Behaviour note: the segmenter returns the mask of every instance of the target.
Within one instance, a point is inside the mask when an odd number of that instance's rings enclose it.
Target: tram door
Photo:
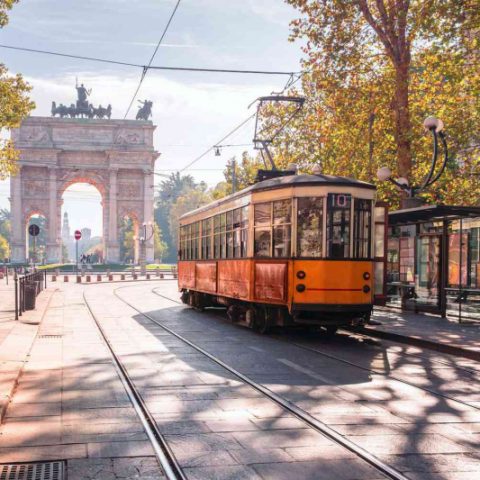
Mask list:
[[[388,218],[388,207],[386,203],[382,202],[377,202],[374,211],[374,297],[374,304],[385,306],[387,298],[386,293],[386,284],[387,240]]]
[[[415,292],[417,297],[415,302],[417,311],[429,311],[435,313],[440,313],[441,260],[441,245],[442,239],[441,235],[430,234],[417,237],[416,260]]]

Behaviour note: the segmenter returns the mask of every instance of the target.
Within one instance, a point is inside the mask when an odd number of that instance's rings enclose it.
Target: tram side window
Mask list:
[[[283,200],[279,201],[273,202],[273,257],[281,258],[290,256],[291,246],[291,200]]]
[[[371,258],[371,226],[372,204],[371,200],[355,199],[354,202],[354,212],[353,235],[354,249],[353,258]]]
[[[329,258],[337,258],[335,259],[348,258],[350,255],[350,234],[351,198],[350,194],[332,194],[328,194],[327,205],[327,246]]]
[[[200,228],[200,222],[196,222],[192,224],[191,229],[191,259],[195,260],[199,259],[199,250]]]
[[[179,244],[179,259],[181,260],[185,260],[185,226],[181,226],[183,227],[180,227]]]
[[[201,245],[202,251],[201,253],[202,259],[211,259],[212,257],[211,245],[212,239],[212,218],[207,218],[209,219],[202,220],[202,232]]]
[[[318,258],[323,256],[323,198],[306,197],[304,198],[298,198],[297,203],[297,256],[302,257],[314,257]]]
[[[254,205],[254,253],[255,257],[271,257],[271,232],[272,204],[268,202],[266,203],[262,203]]]
[[[289,256],[291,248],[291,200],[283,200],[270,203],[266,203],[256,204],[254,208],[255,233],[254,236],[255,240],[254,253],[256,257],[272,257],[280,258]]]

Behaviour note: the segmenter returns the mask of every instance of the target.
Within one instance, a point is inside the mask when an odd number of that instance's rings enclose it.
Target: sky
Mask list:
[[[289,22],[298,16],[298,12],[281,0],[182,0],[153,64],[160,65],[286,71],[300,71],[301,44],[288,42]],[[10,13],[10,22],[0,33],[0,44],[10,45],[125,61],[143,65],[147,64],[177,0],[21,0]],[[282,90],[289,76],[277,76],[149,71],[137,98],[153,100],[153,122],[157,127],[154,140],[155,149],[162,154],[156,164],[156,172],[167,174],[188,164],[255,111],[247,107],[259,96]],[[0,61],[13,73],[21,72],[33,87],[31,95],[37,106],[32,115],[50,115],[51,102],[70,104],[76,101],[75,79],[92,89],[90,100],[92,104],[113,105],[113,118],[123,118],[139,81],[141,69],[0,49]],[[211,153],[185,171],[212,186],[223,179],[222,170],[230,158],[252,147],[225,147],[220,157]],[[92,224],[91,215],[82,217],[81,202],[71,203],[66,197],[64,206],[74,224],[88,223],[94,234],[100,233],[101,223],[97,220]],[[252,121],[224,143],[231,145],[251,144],[254,126]],[[9,182],[1,182],[0,187],[0,207],[8,206]],[[135,118],[138,105],[136,101],[127,118]],[[76,186],[75,191],[82,191],[82,186]]]

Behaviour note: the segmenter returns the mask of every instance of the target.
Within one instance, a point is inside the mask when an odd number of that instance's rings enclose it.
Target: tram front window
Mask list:
[[[323,241],[323,198],[307,197],[303,198],[298,198],[297,205],[298,218],[297,221],[297,256],[302,257],[323,257],[322,245]]]
[[[350,228],[351,206],[351,194],[328,194],[327,213],[327,246],[329,258],[340,259],[350,257]]]

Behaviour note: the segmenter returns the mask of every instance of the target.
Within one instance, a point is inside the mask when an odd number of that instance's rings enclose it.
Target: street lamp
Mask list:
[[[411,208],[420,206],[424,203],[416,195],[437,181],[444,172],[448,159],[448,150],[444,130],[444,126],[443,121],[435,117],[428,117],[423,124],[424,128],[431,133],[433,141],[433,152],[430,169],[428,174],[425,178],[420,186],[410,186],[407,178],[401,177],[397,179],[393,179],[391,170],[387,167],[381,167],[377,172],[377,178],[381,181],[389,181],[407,194],[407,198],[402,200],[402,206],[405,208]],[[439,138],[442,144],[444,152],[442,165],[435,175],[438,157],[438,142]]]
[[[139,237],[140,243],[140,259],[141,275],[146,275],[146,244],[150,241],[154,234],[154,224],[150,221],[142,223],[142,233]],[[136,237],[133,238],[136,240]]]

